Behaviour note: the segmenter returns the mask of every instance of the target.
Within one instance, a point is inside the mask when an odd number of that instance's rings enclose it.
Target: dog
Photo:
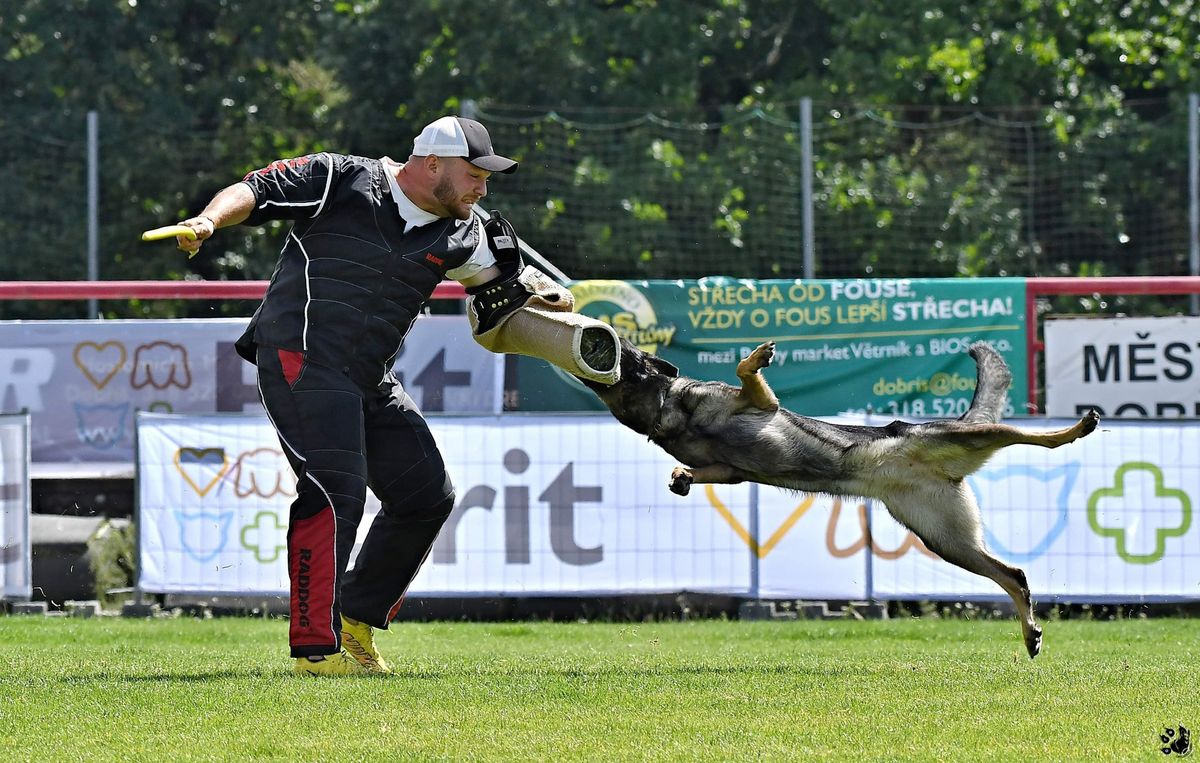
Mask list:
[[[979,508],[965,477],[980,469],[995,452],[1019,443],[1055,449],[1092,433],[1100,421],[1094,409],[1073,426],[1055,431],[1035,432],[1000,423],[1012,375],[1003,357],[985,342],[974,342],[968,351],[977,365],[977,382],[970,408],[960,418],[918,423],[896,421],[881,427],[840,425],[803,416],[783,408],[761,373],[774,359],[775,342],[764,342],[736,366],[740,386],[681,377],[676,366],[621,339],[621,380],[610,386],[584,380],[621,424],[645,436],[684,464],[673,469],[668,487],[675,493],[686,496],[693,484],[754,482],[796,491],[871,498],[881,501],[895,518],[945,561],[996,582],[1014,601],[1025,644],[1031,659],[1041,650],[1042,630],[1035,620],[1025,572],[990,555],[984,544]]]

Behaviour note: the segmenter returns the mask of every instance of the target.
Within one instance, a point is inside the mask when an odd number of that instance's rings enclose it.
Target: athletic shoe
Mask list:
[[[330,676],[369,675],[369,672],[343,649],[337,653],[317,658],[300,657],[295,659],[294,672],[301,675]]]
[[[356,660],[368,673],[392,674],[391,668],[378,651],[375,645],[372,626],[347,617],[343,615],[341,619],[342,625],[341,638],[343,650]]]

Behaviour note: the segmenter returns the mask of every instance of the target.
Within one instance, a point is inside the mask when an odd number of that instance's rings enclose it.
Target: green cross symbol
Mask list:
[[[1089,524],[1093,532],[1100,536],[1113,538],[1116,542],[1116,551],[1119,557],[1130,564],[1149,564],[1160,561],[1165,555],[1166,538],[1183,536],[1190,528],[1192,515],[1190,497],[1182,490],[1166,487],[1161,469],[1156,465],[1146,462],[1128,462],[1120,466],[1115,473],[1113,486],[1095,491],[1089,498],[1087,510]],[[1125,527],[1104,527],[1099,522],[1098,505],[1101,500],[1107,498],[1125,498],[1125,474],[1135,471],[1144,471],[1153,475],[1156,498],[1173,498],[1179,501],[1182,517],[1180,525],[1174,528],[1155,528],[1155,550],[1146,554],[1134,554],[1127,551]],[[1138,510],[1133,506],[1128,506],[1129,510]]]
[[[256,559],[261,563],[270,563],[276,561],[280,555],[280,551],[286,550],[286,525],[281,525],[276,513],[269,511],[261,511],[256,514],[253,523],[243,526],[240,533],[241,546],[254,551]],[[253,544],[250,539],[252,532],[255,538]]]

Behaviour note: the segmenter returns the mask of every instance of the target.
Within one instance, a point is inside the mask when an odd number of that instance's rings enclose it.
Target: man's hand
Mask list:
[[[519,246],[519,239],[512,225],[502,216],[498,210],[492,210],[488,219],[484,222],[483,230],[487,238],[489,247],[496,260],[497,265],[505,277],[513,277],[522,269],[524,265]]]
[[[233,226],[245,221],[254,207],[256,199],[253,190],[244,182],[238,182],[226,187],[216,194],[200,214],[182,221],[180,225],[188,227],[195,232],[196,237],[194,241],[184,236],[177,236],[177,247],[192,257],[196,254],[205,240],[212,236],[217,228]]]
[[[196,234],[194,241],[183,235],[176,236],[177,245],[180,250],[188,253],[189,257],[194,256],[200,248],[203,241],[211,237],[216,229],[216,225],[210,217],[203,215],[199,215],[179,222],[179,224],[193,230]]]

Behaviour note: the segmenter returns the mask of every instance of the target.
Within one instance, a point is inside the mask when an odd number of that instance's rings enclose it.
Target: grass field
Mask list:
[[[1046,622],[1045,652],[1034,662],[1025,657],[1015,622],[946,620],[751,622],[703,621],[646,624],[570,623],[400,623],[379,638],[399,674],[383,678],[318,679],[291,676],[284,621],[243,618],[149,620],[34,618],[0,617],[0,749],[4,760],[428,760],[432,759],[545,760],[1166,760],[1157,743],[1162,726],[1181,723],[1200,732],[1200,621],[1184,619],[1097,621],[1073,620]]]

